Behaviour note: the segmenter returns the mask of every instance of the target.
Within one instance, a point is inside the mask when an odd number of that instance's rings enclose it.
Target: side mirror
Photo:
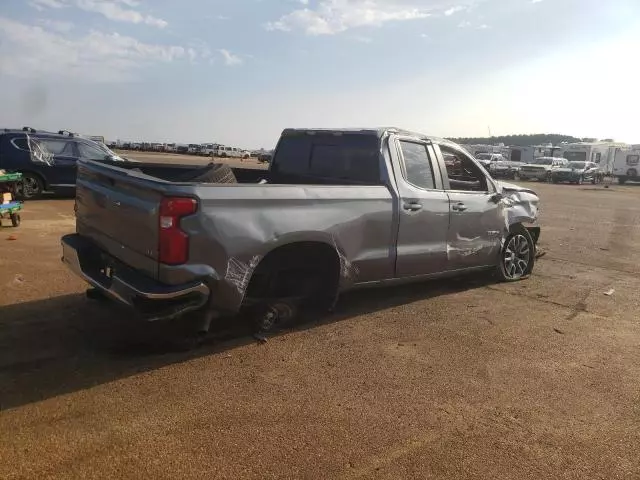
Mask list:
[[[497,204],[498,203],[504,198],[503,194],[498,192],[494,194],[490,197],[490,199],[491,201]]]

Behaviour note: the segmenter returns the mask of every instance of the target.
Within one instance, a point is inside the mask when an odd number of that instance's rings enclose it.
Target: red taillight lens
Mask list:
[[[166,197],[162,199],[160,206],[159,227],[159,247],[158,260],[162,263],[170,265],[179,265],[187,262],[188,258],[189,236],[180,227],[180,222],[181,218],[193,214],[197,211],[197,201],[191,198],[177,197]]]

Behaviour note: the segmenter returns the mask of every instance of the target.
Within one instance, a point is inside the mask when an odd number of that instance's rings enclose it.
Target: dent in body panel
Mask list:
[[[299,242],[314,242],[326,244],[335,250],[340,262],[341,279],[340,286],[342,290],[366,277],[385,278],[392,274],[389,244],[392,240],[392,194],[384,187],[358,187],[258,185],[229,188],[211,186],[198,188],[197,194],[201,200],[201,212],[198,222],[200,227],[190,229],[192,233],[191,261],[214,266],[214,270],[221,273],[212,306],[235,312],[239,308],[254,271],[264,258],[279,247]]]

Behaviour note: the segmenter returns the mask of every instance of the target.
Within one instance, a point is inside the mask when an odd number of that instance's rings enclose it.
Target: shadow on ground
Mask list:
[[[248,322],[242,318],[230,319],[215,326],[204,344],[196,349],[185,353],[163,353],[138,342],[148,325],[141,325],[108,304],[87,299],[84,295],[77,294],[2,307],[0,315],[0,411],[91,387],[201,356],[218,354],[256,341],[251,335]],[[281,331],[276,335],[286,335],[287,331],[305,329],[396,306],[485,285],[493,281],[489,276],[483,275],[437,282],[430,282],[380,290],[369,290],[349,293],[342,298],[335,313],[318,319],[299,322],[288,330]],[[263,348],[269,348],[268,342]]]

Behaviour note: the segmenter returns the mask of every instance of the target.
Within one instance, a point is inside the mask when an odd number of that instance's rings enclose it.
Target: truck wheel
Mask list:
[[[12,224],[13,227],[17,227],[19,226],[21,222],[21,218],[20,214],[16,213],[12,214],[11,213],[10,217]]]
[[[498,277],[501,281],[508,282],[518,281],[529,276],[534,268],[535,260],[535,245],[531,236],[527,229],[519,224],[511,227],[509,236],[505,240],[504,245],[501,251],[498,269]]]

